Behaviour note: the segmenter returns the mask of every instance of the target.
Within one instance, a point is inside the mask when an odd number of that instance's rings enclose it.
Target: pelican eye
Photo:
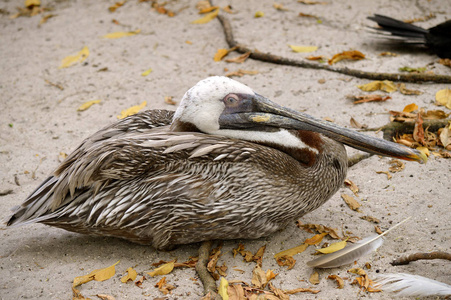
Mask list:
[[[226,106],[229,107],[234,107],[238,106],[240,102],[240,98],[235,94],[228,94],[223,100]]]

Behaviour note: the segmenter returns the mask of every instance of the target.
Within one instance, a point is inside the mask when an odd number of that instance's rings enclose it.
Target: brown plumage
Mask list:
[[[347,156],[343,145],[324,135],[304,130],[298,121],[282,129],[270,122],[268,108],[256,108],[258,95],[246,87],[228,79],[214,77],[203,81],[188,91],[177,113],[163,110],[147,111],[124,119],[99,131],[84,141],[25,201],[8,221],[8,226],[38,222],[76,232],[119,237],[142,244],[150,244],[159,249],[168,249],[176,245],[215,239],[255,238],[268,235],[284,227],[289,223],[323,204],[339,189],[345,179],[347,167]],[[248,130],[237,129],[248,121],[229,120],[229,116],[250,116],[255,122]],[[408,159],[417,159],[417,153],[410,151],[395,154]],[[220,101],[220,111],[202,115],[200,110],[217,106]],[[264,116],[250,114],[259,111],[267,112]],[[194,116],[189,114],[190,109],[197,105]]]

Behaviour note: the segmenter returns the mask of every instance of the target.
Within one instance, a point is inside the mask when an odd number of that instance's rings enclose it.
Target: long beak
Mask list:
[[[248,128],[266,126],[290,129],[311,131],[320,133],[330,138],[354,148],[367,152],[379,155],[389,156],[406,160],[414,160],[423,163],[427,161],[427,157],[419,151],[382,139],[376,138],[342,127],[338,126],[333,123],[317,119],[307,114],[296,111],[279,105],[262,96],[257,94],[253,99],[253,107],[252,112],[240,112],[231,114],[221,115],[220,120],[220,125],[230,128]]]

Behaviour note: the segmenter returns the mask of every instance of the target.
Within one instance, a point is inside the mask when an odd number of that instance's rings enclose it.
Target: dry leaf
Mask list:
[[[341,194],[342,199],[346,202],[346,203],[352,210],[360,212],[359,207],[360,209],[361,204],[358,203],[354,198],[350,196],[345,194]]]
[[[367,125],[361,124],[358,122],[352,117],[351,116],[350,123],[351,127],[359,129],[367,128],[369,126]]]
[[[210,6],[210,7],[199,10],[199,12],[197,13],[202,14],[209,13],[217,9],[219,9],[219,6]]]
[[[313,52],[317,50],[319,48],[316,46],[304,46],[288,45],[294,52],[299,53],[304,53]]]
[[[175,261],[171,261],[171,262],[165,264],[157,268],[151,272],[146,273],[152,277],[159,275],[165,275],[171,273],[174,268]]]
[[[277,10],[282,11],[289,11],[289,9],[285,8],[282,4],[278,3],[273,3],[273,7]]]
[[[390,52],[383,52],[378,55],[380,56],[390,56],[394,57],[398,56],[398,54]]]
[[[315,230],[320,233],[327,232],[331,238],[336,239],[340,239],[340,238],[337,232],[337,229],[329,227],[319,224],[303,224],[299,221],[297,221],[296,224],[299,228],[303,229],[310,233],[312,233],[314,232],[311,230]]]
[[[122,119],[128,116],[133,115],[137,113],[147,105],[147,103],[148,102],[144,101],[139,105],[133,106],[125,110],[121,111],[121,115],[116,117],[119,119]]]
[[[71,66],[77,63],[82,62],[87,59],[87,58],[89,55],[89,50],[87,46],[85,46],[82,50],[75,55],[69,56],[63,59],[59,68],[66,68]]]
[[[229,59],[225,60],[226,62],[237,63],[242,63],[250,56],[251,52],[247,52],[239,56]]]
[[[336,54],[328,61],[329,65],[331,65],[342,60],[346,60],[344,59],[351,60],[360,60],[365,58],[365,55],[359,51],[355,50],[351,51],[346,51]]]
[[[115,275],[115,267],[119,262],[119,261],[114,264],[108,267],[101,269],[97,269],[93,271],[87,275],[81,276],[74,278],[73,285],[72,285],[74,288],[80,285],[90,281],[93,280],[100,281],[104,281],[110,278]]]
[[[354,104],[357,104],[369,102],[383,102],[391,98],[390,96],[386,96],[375,94],[368,94],[370,95],[352,96],[348,96],[349,99],[354,100]]]
[[[307,244],[302,244],[296,247],[285,250],[274,255],[274,256],[277,260],[278,257],[285,256],[293,256],[296,254],[297,254],[301,253],[305,251],[309,245]]]
[[[382,81],[374,81],[367,84],[361,85],[358,86],[358,88],[364,91],[372,91],[381,90],[389,93],[393,92],[397,90],[397,89],[396,85],[391,81],[386,80]]]
[[[427,157],[431,156],[430,155],[429,149],[426,147],[416,147],[416,151],[417,150],[421,152]]]
[[[321,233],[316,235],[311,238],[305,240],[304,243],[308,245],[315,245],[320,243],[324,237],[324,236],[328,234],[329,233]]]
[[[403,110],[404,113],[410,113],[418,109],[418,105],[414,104],[416,103],[412,103],[410,104],[405,106]]]
[[[262,264],[262,259],[264,254],[265,248],[266,250],[266,245],[263,246],[258,249],[256,253],[253,257],[253,261],[254,261],[259,265],[261,266]]]
[[[263,271],[259,265],[256,265],[252,273],[253,273],[252,279],[251,281],[252,285],[258,288],[263,288],[267,285],[268,281],[266,275],[267,274]]]
[[[224,11],[230,14],[234,14],[237,13],[233,11],[231,5],[226,5],[228,6],[222,7],[223,11]]]
[[[449,109],[451,109],[451,89],[442,89],[437,92],[435,96],[437,103],[437,105],[442,105],[448,108]]]
[[[169,294],[172,292],[170,291],[176,288],[174,286],[167,283],[166,281],[166,277],[164,277],[154,286],[156,287],[165,295]]]
[[[370,216],[361,216],[360,218],[367,221],[372,222],[377,224],[380,223],[380,220],[374,217]]]
[[[276,277],[279,274],[275,274],[273,271],[273,270],[268,269],[266,273],[266,277],[267,281],[268,282]]]
[[[357,196],[357,194],[359,191],[359,189],[355,183],[348,179],[347,178],[344,182],[345,186],[347,186],[354,194],[355,195]]]
[[[257,11],[254,16],[256,18],[260,18],[264,16],[264,12],[260,11]]]
[[[172,105],[176,105],[176,102],[174,101],[172,96],[164,96],[164,102],[167,104]]]
[[[392,177],[391,173],[390,175],[388,171],[376,171],[377,174],[386,174],[388,180],[390,180]]]
[[[336,242],[329,245],[328,247],[316,249],[316,251],[326,254],[333,253],[344,248],[345,247],[347,243],[345,239],[344,241]]]
[[[439,59],[439,61],[438,62],[443,65],[449,67],[451,67],[451,59],[449,58],[445,58],[443,59]]]
[[[108,8],[110,12],[115,12],[119,7],[123,6],[126,2],[125,0],[123,1],[117,2],[113,5]]]
[[[344,287],[344,282],[342,278],[337,275],[330,275],[326,278],[333,280],[335,280],[336,281],[338,286],[336,287],[339,289],[343,289]]]
[[[451,123],[450,126],[445,126],[441,131],[440,136],[439,134],[440,141],[445,149],[450,143],[451,145],[451,129],[450,131]]]
[[[229,299],[228,290],[229,285],[227,280],[223,277],[221,277],[220,284],[219,283],[218,293],[222,298],[223,300],[227,300]]]
[[[102,300],[115,300],[115,297],[111,296],[112,295],[100,294],[95,295],[100,298]]]
[[[221,61],[229,52],[229,50],[222,48],[220,50],[219,48],[214,56],[214,61]]]
[[[239,300],[246,299],[244,290],[241,284],[235,284],[231,286],[229,285],[227,289],[227,293],[229,297],[229,299],[234,300]]]
[[[145,77],[146,76],[147,76],[153,71],[152,68],[149,68],[149,69],[141,73],[141,76]]]
[[[399,172],[403,170],[405,167],[404,163],[399,160],[395,159],[393,159],[388,163],[392,166],[389,167],[389,171],[393,173]]]
[[[213,11],[213,12],[205,14],[203,17],[198,19],[191,22],[191,24],[204,24],[209,22],[216,18],[219,12],[219,9],[217,9]]]
[[[144,276],[143,276],[135,282],[135,285],[140,288],[142,288],[142,284],[145,279],[146,281],[146,277]]]
[[[129,281],[133,281],[135,280],[137,276],[137,272],[131,267],[130,267],[126,270],[127,272],[127,274],[121,278],[121,282],[125,283]]]
[[[398,86],[400,92],[405,95],[419,95],[424,93],[418,90],[414,90],[408,89],[405,87],[405,83],[399,83]]]
[[[230,77],[235,77],[233,76],[240,77],[241,77],[245,75],[255,75],[259,73],[259,71],[252,71],[240,69],[238,71],[230,72],[226,74],[225,75],[225,76]]]
[[[39,24],[41,25],[47,22],[47,20],[51,18],[56,16],[57,15],[49,14],[44,16],[43,16],[40,21]]]
[[[319,273],[315,271],[315,272],[312,273],[309,279],[309,282],[312,284],[316,285],[320,283],[319,277]]]
[[[291,256],[287,255],[283,255],[281,256],[277,256],[276,258],[276,262],[277,262],[279,266],[288,266],[288,270],[292,269],[294,266],[296,262],[296,260]]]
[[[84,111],[91,107],[92,105],[97,104],[101,102],[101,100],[90,100],[92,101],[88,101],[82,104],[77,110],[78,111]]]
[[[133,36],[139,33],[140,33],[141,30],[139,28],[138,30],[126,32],[115,32],[104,35],[103,38],[112,39],[116,39],[131,36]]]
[[[295,294],[301,292],[307,292],[311,293],[316,294],[320,292],[319,290],[315,290],[308,288],[298,288],[296,289],[283,291],[287,294]]]
[[[314,1],[310,0],[298,0],[298,4],[299,3],[310,5],[318,4],[325,5],[330,4],[327,2]]]
[[[326,58],[325,56],[310,56],[306,57],[306,59],[311,60],[316,60],[322,62],[323,62],[327,59]]]
[[[421,116],[421,114],[417,114],[417,118],[416,119],[413,133],[413,137],[414,141],[415,141],[421,144],[421,145],[425,145],[425,134],[423,126],[423,120]]]

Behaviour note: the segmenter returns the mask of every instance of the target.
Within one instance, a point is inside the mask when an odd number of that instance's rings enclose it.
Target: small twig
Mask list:
[[[268,53],[259,52],[258,50],[253,50],[238,43],[234,38],[231,25],[228,19],[222,15],[218,15],[218,18],[223,28],[226,41],[231,49],[232,48],[236,47],[236,51],[240,53],[245,53],[250,52],[250,58],[266,62],[277,64],[293,66],[314,69],[320,69],[365,79],[376,80],[386,80],[408,82],[423,82],[446,83],[451,83],[451,76],[445,75],[420,74],[410,73],[406,74],[400,73],[381,73],[369,72],[346,68],[339,68],[307,61],[286,58]]]
[[[195,268],[203,285],[204,289],[204,294],[206,295],[211,292],[212,298],[216,298],[217,293],[216,282],[207,270],[207,266],[209,259],[210,250],[212,245],[212,241],[205,241],[200,245],[199,252],[198,261]]]
[[[434,251],[436,252],[424,253],[417,253],[402,257],[397,259],[390,263],[394,266],[401,265],[405,265],[410,263],[411,262],[424,259],[429,259],[427,260],[434,259],[441,259],[450,260],[451,262],[451,253],[449,253],[438,251]]]

